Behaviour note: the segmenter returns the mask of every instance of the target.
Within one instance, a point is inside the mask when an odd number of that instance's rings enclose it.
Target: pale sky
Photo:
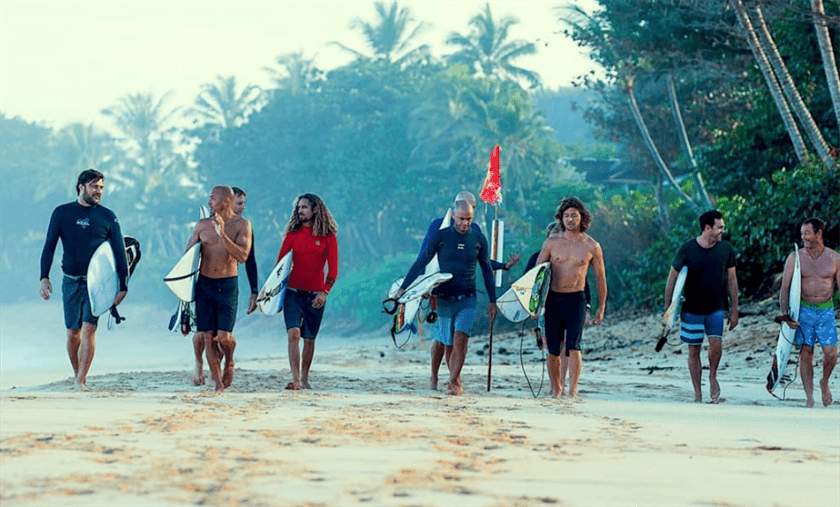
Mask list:
[[[208,1],[204,0],[80,1],[1,0],[0,5],[0,109],[5,115],[40,122],[59,128],[71,122],[94,123],[105,128],[108,120],[99,113],[126,93],[153,92],[157,98],[172,90],[167,106],[191,106],[203,83],[214,82],[216,75],[235,75],[240,86],[246,83],[268,86],[268,74],[261,68],[274,65],[276,56],[301,50],[322,69],[329,69],[351,61],[351,55],[327,43],[333,40],[367,53],[362,34],[348,27],[355,17],[374,22],[377,18],[372,0],[316,0]],[[572,79],[595,68],[581,49],[560,33],[565,28],[557,19],[556,7],[574,3],[590,10],[594,3],[590,0],[489,0],[494,17],[514,16],[521,22],[511,29],[511,38],[529,40],[538,46],[538,55],[517,60],[518,65],[539,72],[547,89],[570,85]],[[416,19],[432,25],[417,41],[430,44],[437,57],[454,51],[442,43],[450,31],[469,33],[468,20],[483,8],[485,0],[402,0],[398,5],[408,7]]]

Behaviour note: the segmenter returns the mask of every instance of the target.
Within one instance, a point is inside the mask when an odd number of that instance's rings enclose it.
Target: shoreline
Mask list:
[[[524,343],[523,362],[536,391],[544,365],[530,335],[503,332],[494,336],[492,391],[486,392],[486,335],[471,338],[463,375],[465,395],[450,398],[442,389],[449,372],[442,366],[439,391],[428,390],[430,342],[413,339],[402,349],[396,349],[388,336],[319,340],[310,378],[314,390],[284,391],[290,375],[282,341],[272,334],[240,339],[233,386],[223,393],[192,385],[192,352],[189,340],[173,333],[140,334],[142,323],[101,334],[86,393],[73,391],[69,363],[54,336],[33,337],[32,357],[49,350],[52,358],[47,382],[8,389],[9,372],[5,370],[0,395],[0,503],[4,505],[277,505],[310,506],[427,505],[528,506],[537,504],[606,505],[839,505],[840,490],[832,487],[840,473],[840,395],[831,406],[807,409],[800,381],[789,385],[785,402],[770,397],[764,386],[778,329],[766,315],[744,315],[740,327],[726,336],[719,376],[725,403],[694,403],[684,347],[668,346],[660,354],[653,351],[659,328],[657,316],[640,314],[586,330],[579,401],[549,398],[547,377],[540,398],[532,397],[520,365],[520,343]],[[835,394],[840,386],[837,369],[829,382]],[[708,373],[704,370],[704,399],[708,401]]]

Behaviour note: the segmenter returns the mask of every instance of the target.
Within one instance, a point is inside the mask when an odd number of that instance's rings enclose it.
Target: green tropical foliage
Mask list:
[[[472,75],[476,75],[501,79],[520,79],[526,82],[534,89],[540,86],[539,73],[515,65],[513,60],[536,53],[535,44],[522,40],[509,40],[509,29],[519,21],[512,17],[494,19],[488,2],[482,11],[471,19],[469,23],[471,31],[465,35],[454,31],[447,39],[446,44],[457,47],[457,51],[448,57],[449,63],[466,65]]]
[[[354,19],[351,24],[351,28],[361,31],[372,54],[373,59],[380,59],[399,65],[428,56],[428,45],[424,44],[416,47],[412,47],[417,39],[427,27],[426,23],[416,21],[412,16],[408,8],[400,8],[397,1],[393,1],[388,7],[382,2],[375,2],[374,6],[378,17],[377,23],[371,23],[359,18]],[[332,42],[338,47],[353,54],[360,59],[366,59],[372,58],[362,51],[355,50],[339,42]]]

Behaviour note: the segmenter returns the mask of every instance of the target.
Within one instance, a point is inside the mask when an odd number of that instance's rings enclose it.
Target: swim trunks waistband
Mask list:
[[[825,302],[817,304],[810,303],[801,299],[801,305],[804,306],[817,309],[826,309],[833,308],[833,300],[829,300]]]
[[[436,295],[437,298],[448,302],[456,302],[475,297],[477,293],[473,292],[470,293],[453,296],[440,295],[440,294]]]
[[[86,278],[88,278],[84,275],[74,276],[76,275],[70,275],[66,273],[63,273],[63,277],[64,276],[71,279],[82,281],[86,281]]]

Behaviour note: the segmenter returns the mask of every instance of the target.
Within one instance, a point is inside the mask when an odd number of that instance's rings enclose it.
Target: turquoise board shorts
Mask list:
[[[807,305],[803,302],[801,306],[798,318],[799,326],[796,331],[795,339],[794,341],[796,346],[808,345],[813,348],[817,342],[823,346],[836,346],[838,343],[838,336],[833,307],[823,308],[817,308],[811,305]]]
[[[691,345],[702,345],[705,332],[705,336],[720,338],[722,339],[725,313],[722,309],[707,315],[699,315],[683,311],[680,316],[681,320],[680,338],[682,342]]]
[[[454,333],[458,331],[470,336],[472,333],[472,329],[476,321],[476,313],[477,300],[475,296],[454,302],[438,299],[437,308],[437,312],[438,318],[435,324],[435,340],[442,343],[447,346],[452,346],[454,342]]]

